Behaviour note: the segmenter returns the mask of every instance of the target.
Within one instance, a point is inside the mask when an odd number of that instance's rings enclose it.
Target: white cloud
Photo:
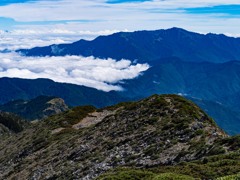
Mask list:
[[[51,79],[57,82],[64,82],[92,87],[103,91],[118,90],[116,91],[122,90],[121,86],[116,83],[123,80],[135,78],[150,67],[146,64],[133,64],[128,60],[124,60],[118,61],[111,59],[96,59],[92,57],[69,56],[61,57],[27,57],[21,56],[16,53],[0,53],[0,77],[15,77],[28,79],[45,78]]]
[[[110,4],[106,4],[106,0],[81,0],[81,2],[78,0],[60,0],[58,1],[47,0],[43,1],[39,1],[27,3],[15,4],[0,7],[0,15],[6,17],[11,17],[18,21],[24,21],[28,22],[35,21],[45,21],[68,20],[87,20],[91,21],[100,20],[106,20],[119,18],[119,19],[127,17],[131,18],[135,14],[136,17],[139,13],[143,14],[142,10],[148,10],[152,8],[162,10],[168,10],[180,8],[204,7],[208,6],[234,4],[240,4],[235,0],[207,0],[199,1],[177,0],[164,0],[166,1],[158,0],[148,1],[141,3],[132,3]]]
[[[108,35],[117,32],[119,32],[119,30],[114,30],[92,31],[72,31],[64,29],[56,29],[52,28],[41,27],[41,29],[21,29],[9,31],[4,31],[0,30],[0,51],[7,49],[13,51],[19,49],[25,49],[32,48],[38,46],[45,46],[55,44],[71,43],[78,40],[83,39],[91,40],[95,38],[100,35]],[[129,30],[122,30],[126,32]]]

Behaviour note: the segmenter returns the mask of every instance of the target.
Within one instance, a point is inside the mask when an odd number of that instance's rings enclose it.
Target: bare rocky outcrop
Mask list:
[[[43,117],[45,118],[51,115],[59,114],[60,113],[68,110],[69,109],[67,105],[65,103],[63,99],[59,98],[54,98],[50,100],[51,101],[46,102],[46,109],[43,110]]]
[[[113,115],[117,112],[115,111],[104,110],[101,112],[97,112],[89,113],[88,116],[83,119],[78,123],[73,125],[72,127],[75,129],[85,128],[98,123],[102,121],[102,120],[108,116]]]

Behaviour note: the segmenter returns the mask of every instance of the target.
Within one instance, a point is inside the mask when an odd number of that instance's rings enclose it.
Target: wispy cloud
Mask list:
[[[89,31],[69,30],[58,28],[60,29],[52,28],[42,27],[38,29],[21,29],[9,31],[2,31],[0,29],[0,51],[7,50],[13,51],[19,49],[25,49],[32,48],[38,46],[45,46],[54,44],[71,43],[80,39],[84,39],[91,40],[100,35],[108,35],[117,32],[119,32],[119,30],[113,30],[93,31]],[[126,31],[128,30],[124,30],[122,31]]]
[[[106,2],[110,4],[114,4],[125,3],[133,3],[140,2],[151,1],[153,0],[107,0]]]
[[[135,78],[150,67],[146,64],[131,64],[131,61],[125,60],[118,61],[111,59],[96,59],[92,57],[69,56],[61,57],[27,57],[21,56],[16,53],[0,53],[0,77],[15,77],[28,79],[45,78],[51,79],[57,82],[63,82],[77,84],[95,88],[100,90],[107,91],[115,90],[118,91],[123,89],[118,83],[123,80]]]
[[[104,29],[127,29],[131,31],[136,30],[169,28],[174,26],[178,26],[190,30],[194,31],[224,33],[238,33],[238,29],[235,25],[239,24],[240,18],[235,15],[240,11],[238,7],[240,3],[235,0],[210,0],[197,1],[177,0],[93,0],[81,0],[81,2],[77,0],[60,0],[56,1],[48,0],[37,0],[39,1],[20,3],[12,3],[5,6],[0,6],[0,17],[11,18],[15,20],[11,29],[27,29],[40,28],[44,26],[50,28],[70,30],[95,31],[100,31]],[[227,13],[229,16],[215,16],[214,14]]]

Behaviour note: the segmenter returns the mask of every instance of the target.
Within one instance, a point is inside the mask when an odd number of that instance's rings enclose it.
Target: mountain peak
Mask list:
[[[171,27],[173,28],[165,29],[165,31],[171,31],[184,32],[191,32],[189,31],[188,31],[182,28],[176,27]]]

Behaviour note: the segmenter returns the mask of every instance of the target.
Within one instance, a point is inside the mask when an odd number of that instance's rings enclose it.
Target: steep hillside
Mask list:
[[[220,63],[218,64],[205,62],[199,63],[187,62],[182,60],[178,58],[170,57],[172,58],[161,59],[159,63],[154,63],[150,69],[144,73],[144,75],[132,80],[128,80],[122,85],[127,91],[127,95],[132,96],[141,95],[148,96],[155,93],[181,93],[181,94],[199,98],[213,101],[217,101],[237,108],[237,100],[239,103],[240,81],[240,63],[237,61],[233,61],[225,63]]]
[[[230,135],[235,135],[240,134],[240,128],[239,130],[240,124],[240,113],[239,111],[235,111],[231,108],[224,106],[226,105],[218,102],[217,102],[200,99],[189,97],[185,97],[188,99],[189,99],[195,103],[202,109],[211,117],[213,118],[220,128],[221,127],[226,132]]]
[[[0,178],[5,179],[17,178],[24,179],[32,178],[37,179],[54,179],[58,178],[67,179],[92,179],[109,170],[119,167],[123,167],[143,169],[148,168],[158,168],[161,172],[165,169],[168,172],[175,172],[174,167],[180,166],[181,162],[191,162],[197,160],[205,162],[204,157],[233,152],[240,144],[238,139],[230,138],[220,129],[216,125],[202,110],[192,103],[179,96],[173,95],[165,95],[161,96],[155,95],[137,102],[123,103],[105,108],[101,109],[96,109],[91,106],[76,107],[64,113],[57,115],[35,124],[18,135],[0,141]],[[220,171],[208,177],[217,177],[228,174]],[[201,177],[198,173],[193,177]],[[240,166],[236,167],[240,172]],[[182,174],[187,174],[184,170]]]
[[[232,60],[240,60],[240,39],[236,38],[228,37],[224,35],[209,34],[205,35],[186,31],[186,30],[178,28],[173,28],[165,30],[148,31],[126,32],[122,32],[107,36],[101,36],[91,41],[80,40],[80,41],[70,44],[53,45],[45,47],[37,47],[29,50],[23,49],[18,51],[28,56],[55,56],[74,55],[91,56],[103,58],[113,58],[119,60],[123,58],[129,59],[133,61],[136,59],[141,62],[149,62],[165,58],[174,56],[187,61],[198,62],[208,61],[209,62],[226,62]]]
[[[36,98],[31,100],[20,100],[12,101],[0,106],[0,110],[7,112],[11,112],[20,116],[28,120],[33,120],[42,119],[55,114],[59,114],[60,113],[68,110],[68,106],[64,103],[64,100],[59,98],[46,96],[40,96]]]

